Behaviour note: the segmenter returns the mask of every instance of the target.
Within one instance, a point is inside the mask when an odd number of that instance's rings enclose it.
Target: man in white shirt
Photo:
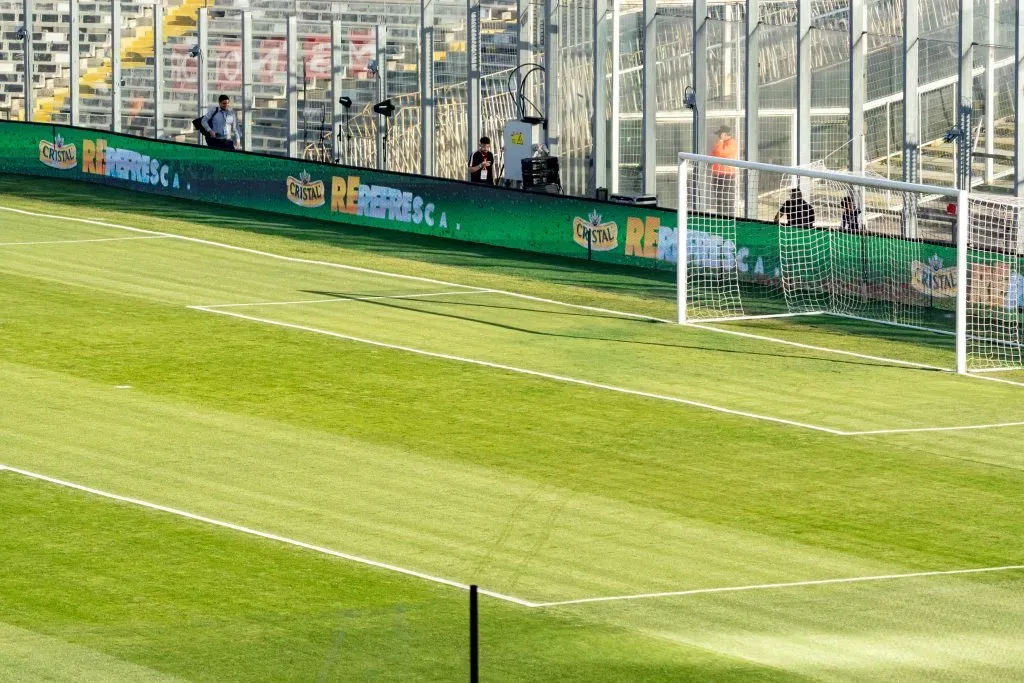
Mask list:
[[[241,146],[240,135],[235,114],[231,109],[231,102],[229,96],[221,94],[218,100],[219,104],[211,109],[201,120],[201,124],[208,146],[232,151]]]

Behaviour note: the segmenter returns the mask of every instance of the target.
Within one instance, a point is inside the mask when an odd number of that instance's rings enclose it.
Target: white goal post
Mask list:
[[[792,167],[680,152],[678,183],[678,228],[676,236],[678,319],[681,324],[779,316],[828,315],[955,336],[955,370],[961,373],[1022,369],[1024,286],[1022,274],[1024,203],[1014,198],[979,195],[947,187],[910,183],[828,170],[822,166]]]

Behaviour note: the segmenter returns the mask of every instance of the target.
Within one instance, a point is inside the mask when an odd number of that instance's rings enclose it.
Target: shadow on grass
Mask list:
[[[562,316],[567,315],[582,317],[611,319],[632,325],[666,325],[658,321],[647,319],[633,319],[597,313],[564,312],[464,301],[453,302],[424,299],[363,299],[346,293],[314,290],[302,290],[309,294],[359,302],[390,309],[420,313],[426,315],[482,325],[508,331],[544,337],[603,342],[723,354],[804,360],[837,365],[860,366],[918,372],[942,372],[938,370],[897,365],[878,361],[858,360],[841,357],[832,358],[804,355],[797,352],[771,352],[748,349],[730,349],[711,346],[620,338],[601,335],[575,334],[553,332],[472,316],[468,310],[465,315],[449,311],[429,310],[430,306],[456,307],[460,309],[481,309],[537,313]]]

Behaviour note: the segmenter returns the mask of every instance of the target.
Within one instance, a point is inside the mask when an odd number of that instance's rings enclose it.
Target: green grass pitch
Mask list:
[[[1024,678],[1024,569],[1024,483],[1024,387],[953,376],[951,339],[821,318],[748,321],[706,328],[672,326],[672,274],[611,268],[390,233],[350,229],[56,182],[39,185],[0,176],[0,468],[0,603],[0,680],[198,681],[461,680],[468,676],[466,592],[431,576],[512,597],[481,597],[481,666],[484,680],[617,681],[1016,681]],[[401,573],[26,476],[24,471],[425,574]]]

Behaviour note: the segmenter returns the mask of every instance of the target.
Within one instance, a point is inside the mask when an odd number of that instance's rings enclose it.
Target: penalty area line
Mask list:
[[[589,381],[577,378],[444,353],[436,352],[354,336],[313,327],[253,316],[226,310],[201,306],[189,306],[190,309],[232,317],[268,325],[329,336],[335,338],[414,354],[427,357],[463,363],[592,388],[679,404],[746,418],[758,420],[840,436],[848,436],[847,432],[816,425],[724,407],[682,398]]]
[[[340,296],[333,298],[287,301],[278,301],[203,305],[203,309],[217,309],[247,307],[298,305],[329,303],[360,302],[369,301],[415,299],[448,296],[463,296],[494,293],[494,290],[481,289],[477,290],[463,290],[400,295],[388,295],[357,297]]]
[[[639,594],[575,599],[571,600],[537,603],[536,607],[543,608],[571,605],[687,596],[802,587],[870,582],[942,576],[965,575],[1020,570],[1024,570],[1024,565],[1005,565],[1005,566],[892,574],[828,579],[799,581],[709,588]]]
[[[75,490],[92,495],[173,515],[206,524],[285,544],[352,562],[467,591],[471,589],[469,585],[394,565],[331,549],[282,536],[211,518],[170,507],[112,493],[18,468],[0,464],[0,474],[5,471],[24,477]],[[485,589],[479,588],[481,594],[500,600],[531,608],[538,607],[537,603]]]

